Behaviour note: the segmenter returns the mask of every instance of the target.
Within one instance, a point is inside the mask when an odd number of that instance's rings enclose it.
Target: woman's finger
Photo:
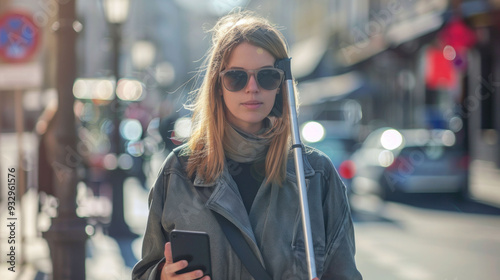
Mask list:
[[[175,275],[176,272],[183,269],[183,268],[187,267],[188,263],[187,261],[183,260],[182,260],[175,263],[169,263],[171,264],[166,263],[162,271],[168,275]],[[202,275],[198,276],[201,277]]]
[[[203,276],[203,271],[199,270],[194,271],[178,275],[177,276],[176,272],[188,266],[188,261],[183,260],[173,263],[173,260],[171,250],[171,243],[167,242],[165,245],[164,252],[165,260],[165,264],[162,270],[162,274],[164,274],[168,279],[172,278],[179,279],[187,279],[185,280],[197,279]],[[210,276],[206,276],[200,280],[210,280]]]
[[[171,248],[171,243],[169,242],[167,242],[164,247],[164,253],[166,264],[170,264],[173,263]]]
[[[197,279],[203,276],[203,272],[200,270],[196,270],[191,272],[189,272],[181,275],[179,275],[184,277],[180,279],[187,279],[185,280]]]

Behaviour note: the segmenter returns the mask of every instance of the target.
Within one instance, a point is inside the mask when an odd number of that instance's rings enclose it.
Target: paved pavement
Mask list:
[[[478,160],[476,160],[471,163],[471,196],[476,199],[496,207],[500,207],[500,169],[496,167],[493,162]]]
[[[30,210],[23,206],[23,213],[16,219],[24,223],[19,225],[20,229],[16,229],[16,259],[15,272],[9,271],[10,266],[5,252],[8,251],[8,241],[5,237],[9,236],[8,227],[2,227],[0,240],[2,251],[2,261],[0,265],[0,279],[5,280],[49,280],[52,268],[49,249],[47,242],[40,234],[32,230],[28,224],[43,224],[46,218],[41,215],[38,218],[36,213],[28,212]],[[141,238],[133,239],[116,240],[104,234],[100,227],[90,228],[92,234],[87,241],[86,246],[86,280],[123,279],[130,279],[131,271],[133,265],[137,260],[136,255],[142,242]],[[38,198],[36,194],[30,192],[22,198],[21,205],[38,205]],[[5,211],[0,215],[2,221],[8,220]],[[24,232],[20,235],[19,232]],[[22,236],[22,241],[19,236]]]
[[[406,196],[401,196],[389,202],[385,202],[378,212],[355,213],[356,253],[357,266],[365,279],[402,280],[455,280],[498,279],[500,274],[500,234],[500,208],[490,206],[480,202],[472,201],[464,201],[450,195],[438,194],[413,194]]]

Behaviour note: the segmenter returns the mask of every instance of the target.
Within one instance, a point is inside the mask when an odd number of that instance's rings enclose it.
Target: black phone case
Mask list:
[[[189,231],[181,230],[173,230],[170,234],[170,239],[172,252],[173,262],[184,260],[188,261],[188,266],[185,268],[177,272],[177,275],[196,270],[201,270],[204,272],[204,276],[207,275],[212,276],[210,250],[209,235],[204,232]]]

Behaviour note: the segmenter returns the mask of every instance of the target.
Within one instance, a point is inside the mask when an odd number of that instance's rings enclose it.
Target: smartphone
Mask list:
[[[179,230],[175,229],[170,234],[170,239],[172,252],[173,262],[176,262],[181,260],[185,260],[189,263],[187,267],[177,272],[177,275],[196,270],[203,270],[204,276],[207,275],[212,276],[210,250],[209,235],[204,232]]]

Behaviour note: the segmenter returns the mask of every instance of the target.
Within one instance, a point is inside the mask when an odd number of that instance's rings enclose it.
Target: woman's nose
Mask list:
[[[253,75],[249,75],[249,80],[247,84],[246,91],[249,92],[254,92],[258,91],[259,87],[258,86],[257,79],[256,81],[255,75],[251,74]]]

